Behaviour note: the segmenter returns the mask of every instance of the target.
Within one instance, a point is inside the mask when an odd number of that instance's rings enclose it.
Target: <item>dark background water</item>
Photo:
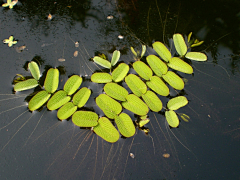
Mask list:
[[[13,9],[1,8],[0,23],[1,41],[12,35],[19,42],[11,48],[1,42],[0,91],[1,96],[0,107],[0,134],[1,138],[0,149],[0,179],[6,179],[236,179],[240,178],[239,153],[240,97],[239,93],[240,87],[239,68],[240,60],[239,55],[240,43],[240,1],[235,1],[139,1],[135,0],[129,1],[44,1],[19,1]],[[94,99],[102,90],[103,85],[97,85],[88,81],[89,76],[99,68],[89,59],[99,52],[110,56],[115,49],[121,50],[121,60],[129,64],[134,61],[129,48],[132,46],[141,49],[141,43],[148,45],[148,53],[152,54],[151,43],[157,40],[167,43],[174,33],[188,34],[191,30],[197,38],[205,41],[203,45],[194,50],[208,54],[208,62],[193,62],[194,76],[179,73],[182,77],[187,79],[185,89],[182,93],[189,99],[189,105],[177,111],[186,114],[192,118],[188,124],[182,120],[178,129],[169,129],[163,115],[155,113],[149,113],[151,121],[147,126],[150,130],[150,136],[146,136],[143,132],[138,130],[134,137],[126,139],[120,139],[116,144],[109,144],[88,130],[76,128],[70,121],[57,121],[56,111],[50,112],[44,109],[40,112],[29,113],[24,98],[33,91],[28,91],[12,95],[12,80],[16,74],[30,75],[23,67],[26,62],[35,59],[44,61],[41,67],[42,73],[46,65],[54,67],[63,66],[66,72],[60,78],[61,82],[60,89],[71,74],[78,74],[85,77],[85,81],[81,87],[85,86],[93,90],[93,95],[85,107],[92,108],[103,116],[95,104]],[[28,48],[19,54],[15,48],[24,45]],[[170,153],[170,158],[163,158],[163,153]],[[168,99],[161,98],[165,107]],[[76,50],[80,52],[76,58],[73,54]],[[48,14],[52,14],[52,20],[47,20]],[[129,155],[130,152],[136,156],[133,160]],[[75,47],[75,41],[79,41],[79,48]],[[58,58],[64,58],[65,62],[59,62]],[[108,15],[113,15],[113,19],[107,19]],[[119,34],[125,38],[119,39]],[[172,89],[171,95],[176,95]]]

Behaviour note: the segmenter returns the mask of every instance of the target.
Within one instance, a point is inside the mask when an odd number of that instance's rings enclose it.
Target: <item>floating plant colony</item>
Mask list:
[[[131,47],[131,50],[135,57],[136,61],[132,64],[133,68],[139,76],[132,74],[128,74],[130,66],[124,63],[120,63],[111,73],[101,72],[94,73],[91,77],[91,81],[95,83],[106,83],[103,89],[106,94],[100,94],[96,99],[96,103],[104,113],[106,117],[99,117],[95,112],[82,110],[81,109],[87,102],[91,95],[91,90],[86,87],[79,88],[82,82],[82,78],[77,75],[71,76],[66,82],[62,90],[57,91],[59,82],[59,70],[55,68],[50,68],[47,73],[44,83],[44,89],[33,96],[29,102],[28,107],[30,111],[37,110],[45,104],[49,110],[54,110],[58,109],[57,116],[60,120],[69,119],[72,115],[72,121],[76,126],[83,127],[90,127],[99,136],[105,140],[112,143],[116,142],[120,137],[119,132],[126,137],[132,137],[135,133],[136,129],[132,120],[128,114],[122,112],[123,108],[127,109],[140,117],[138,125],[140,128],[150,121],[147,117],[149,109],[154,112],[158,112],[162,110],[162,102],[156,94],[163,96],[169,96],[169,89],[165,82],[177,90],[184,90],[184,82],[177,74],[167,68],[169,67],[182,73],[193,74],[193,68],[183,60],[185,58],[198,61],[206,61],[208,57],[204,54],[199,52],[188,52],[187,44],[192,47],[200,45],[203,43],[196,40],[191,44],[191,32],[188,37],[188,43],[186,44],[182,34],[174,34],[173,39],[174,45],[179,57],[173,57],[168,49],[163,43],[159,42],[153,43],[153,48],[161,58],[154,55],[148,55],[146,58],[148,65],[141,61],[146,51],[146,46],[143,44],[141,55]],[[187,98],[183,96],[179,96],[169,100],[165,113],[166,120],[171,127],[176,128],[179,124],[179,120],[177,115],[174,111],[186,105],[188,102]],[[21,91],[34,88],[39,86],[40,72],[38,64],[33,61],[28,64],[28,68],[32,74],[33,78],[25,80],[24,76],[22,81],[16,83],[14,87],[14,91]],[[92,60],[97,64],[108,69],[112,69],[116,64],[120,58],[120,51],[115,50],[112,57],[111,62],[101,57],[95,56]],[[117,84],[124,80],[132,92],[131,94],[123,87]],[[113,119],[115,121],[118,131],[115,127],[109,119]]]

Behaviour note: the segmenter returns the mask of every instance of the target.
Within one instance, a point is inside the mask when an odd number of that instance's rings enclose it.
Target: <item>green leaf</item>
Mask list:
[[[191,48],[194,47],[199,46],[204,43],[204,41],[200,41],[200,42],[192,44],[191,47]]]
[[[84,87],[80,89],[73,97],[73,104],[77,106],[79,108],[83,107],[87,102],[89,99],[91,94],[91,90],[86,87]]]
[[[133,94],[129,94],[126,98],[127,100],[128,101],[122,102],[122,106],[126,109],[138,115],[143,116],[147,114],[149,110],[148,107],[140,98]]]
[[[145,83],[137,76],[133,74],[128,74],[130,75],[126,76],[125,81],[126,83],[133,93],[139,97],[143,94],[145,94],[147,90],[147,87]]]
[[[206,61],[207,60],[207,56],[205,54],[198,52],[188,52],[185,57],[191,60],[202,61]]]
[[[50,68],[47,73],[46,78],[44,83],[44,87],[46,91],[50,93],[54,93],[57,90],[59,82],[59,71],[58,69]]]
[[[171,68],[176,70],[187,74],[191,74],[193,73],[193,69],[190,65],[179,58],[175,57],[171,58],[171,59],[168,64],[169,68],[170,66]]]
[[[151,78],[153,73],[152,72],[151,68],[148,67],[144,62],[140,61],[137,61],[133,63],[133,67],[136,72],[138,73],[140,77],[146,80],[149,80]]]
[[[184,87],[184,83],[183,81],[178,75],[171,71],[169,71],[164,75],[162,76],[165,81],[174,88],[178,90],[182,90]]]
[[[112,76],[110,74],[106,73],[94,73],[91,77],[91,81],[97,83],[105,83],[112,82]]]
[[[131,48],[130,48],[135,57],[137,58],[138,55],[132,46]]]
[[[71,95],[75,93],[76,91],[80,86],[82,82],[82,77],[81,77],[77,75],[74,75],[70,77],[66,82],[63,89],[64,89],[65,93],[66,91],[68,95]]]
[[[157,76],[152,76],[149,82],[148,80],[146,83],[148,87],[160,95],[164,96],[168,96],[169,92],[169,89],[163,81]]]
[[[168,103],[167,104],[168,109],[172,110],[176,110],[188,104],[188,101],[186,97],[182,96],[180,96],[170,99]]]
[[[150,56],[146,56],[148,57],[146,58],[149,65],[154,72],[157,76],[162,77],[162,75],[167,73],[168,69],[167,65],[156,56],[154,55],[148,55]]]
[[[118,102],[107,95],[106,94],[103,94],[99,95],[96,99],[96,103],[99,107],[104,113],[108,118],[113,119],[122,111],[122,107],[120,103],[118,103]]]
[[[169,125],[170,126],[174,128],[178,127],[179,123],[179,120],[175,112],[171,110],[170,111],[166,111],[165,113],[166,119]]]
[[[77,110],[77,106],[76,106],[71,102],[69,102],[67,103],[60,108],[57,113],[57,117],[61,120],[64,120],[68,118]]]
[[[151,110],[155,112],[159,112],[162,108],[162,103],[161,101],[155,93],[151,91],[147,91],[146,94],[143,94],[142,97],[145,102]]]
[[[171,54],[170,52],[164,44],[160,42],[155,42],[154,44],[153,42],[153,47],[154,49],[163,60],[167,62],[171,59]]]
[[[184,39],[182,35],[177,33],[178,34],[174,34],[173,37],[174,44],[177,51],[180,56],[184,56],[186,54],[187,50],[187,46]]]
[[[138,124],[140,126],[138,127],[143,127],[145,125],[149,122],[151,121],[147,118],[143,118],[145,119],[141,119]]]
[[[39,80],[40,76],[40,72],[38,64],[36,62],[32,61],[33,62],[28,63],[28,68],[30,71],[33,77],[37,80]]]
[[[130,137],[134,135],[136,130],[132,120],[130,116],[129,115],[125,113],[121,113],[120,115],[115,117],[115,121],[119,130],[122,135],[126,137]]]
[[[39,108],[44,104],[46,103],[49,98],[50,98],[51,94],[50,94],[46,91],[45,90],[38,92],[29,102],[28,107],[30,111],[33,111]]]
[[[188,122],[189,122],[190,118],[189,116],[183,113],[178,113],[178,114],[181,118],[183,121]]]
[[[87,111],[78,111],[74,113],[72,117],[72,121],[76,126],[83,127],[93,127],[98,125],[98,116],[95,112]]]
[[[113,143],[117,141],[118,141],[118,140],[120,136],[118,131],[117,130],[112,124],[109,120],[109,119],[105,117],[100,117],[98,121],[98,125],[93,128],[93,131],[99,136],[108,142]]]
[[[146,51],[146,45],[142,45],[142,50],[140,58],[141,56],[141,59],[144,55]]]
[[[63,105],[70,101],[71,99],[71,97],[66,95],[68,94],[65,91],[61,90],[57,92],[51,97],[52,98],[48,101],[47,106],[47,108],[50,110],[55,110],[59,108]]]
[[[189,43],[192,35],[192,32],[190,32],[188,36],[188,41]]]
[[[129,70],[129,66],[126,64],[124,63],[119,64],[117,67],[116,67],[112,73],[112,78],[114,82],[119,82],[123,80],[127,74]]]
[[[95,56],[93,59],[94,62],[99,65],[106,68],[110,69],[111,67],[111,63],[108,61],[98,56]]]
[[[119,61],[120,57],[120,51],[116,50],[113,52],[113,55],[111,61],[111,66],[113,66]]]
[[[119,85],[115,83],[108,83],[104,86],[104,90],[107,95],[115,99],[122,101],[126,101],[126,96],[128,95],[128,91],[126,89]]]
[[[14,85],[14,91],[22,91],[34,88],[38,86],[38,84],[37,80],[33,79],[29,79],[24,81],[19,82]]]

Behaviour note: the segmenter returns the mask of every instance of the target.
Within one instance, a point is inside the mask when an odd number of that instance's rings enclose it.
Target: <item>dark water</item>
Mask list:
[[[19,42],[11,48],[1,42],[0,91],[0,135],[1,139],[0,148],[0,179],[7,179],[240,179],[239,159],[240,117],[240,80],[239,76],[240,22],[240,1],[234,1],[139,1],[135,0],[127,1],[20,1],[13,9],[1,8],[0,23],[1,41],[12,35]],[[16,74],[30,75],[22,68],[26,62],[35,59],[44,61],[41,67],[42,73],[46,65],[54,67],[63,66],[66,72],[60,78],[62,87],[70,75],[77,74],[85,77],[84,85],[94,91],[86,107],[91,108],[103,115],[95,105],[94,99],[102,90],[103,85],[98,85],[88,82],[89,76],[99,68],[89,59],[99,52],[109,55],[116,49],[121,50],[121,60],[129,64],[134,61],[129,48],[132,46],[141,49],[141,43],[148,45],[148,53],[152,53],[151,44],[157,40],[167,43],[174,33],[188,34],[191,30],[197,38],[205,41],[203,45],[194,50],[208,54],[208,62],[193,62],[194,75],[179,74],[188,80],[183,93],[189,99],[189,105],[177,111],[186,114],[192,118],[188,124],[182,120],[178,129],[169,129],[163,115],[155,113],[149,113],[151,121],[147,126],[150,130],[150,136],[146,136],[143,132],[138,130],[134,137],[126,139],[120,139],[116,144],[109,144],[88,130],[76,128],[70,121],[57,121],[56,111],[50,112],[44,109],[40,112],[29,113],[24,98],[33,91],[28,91],[12,95],[12,80]],[[15,48],[23,45],[27,48],[19,54]],[[163,153],[170,153],[170,158],[164,158]],[[165,107],[168,99],[161,98]],[[80,52],[76,58],[73,54],[76,50]],[[135,159],[130,158],[129,153],[134,153]],[[58,58],[64,58],[65,62],[59,62]],[[113,15],[113,19],[107,19],[108,15]],[[47,20],[49,14],[54,18]],[[79,48],[74,46],[78,40]],[[119,39],[119,34],[125,38]],[[171,95],[177,94],[172,90]]]

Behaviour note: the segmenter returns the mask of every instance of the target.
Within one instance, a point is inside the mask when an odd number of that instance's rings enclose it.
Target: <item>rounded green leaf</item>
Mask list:
[[[169,71],[164,75],[162,76],[165,81],[174,88],[178,90],[182,90],[184,87],[184,83],[183,81],[178,75],[171,71]]]
[[[171,59],[168,64],[169,68],[170,66],[171,68],[176,70],[187,74],[191,74],[193,73],[193,69],[191,65],[190,67],[190,65],[179,58],[175,57],[171,58]]]
[[[55,110],[59,108],[63,105],[70,101],[71,99],[71,97],[66,95],[68,94],[65,91],[61,90],[57,92],[51,97],[52,98],[48,101],[47,106],[47,108],[50,110]]]
[[[177,51],[180,56],[184,56],[186,54],[187,50],[187,46],[182,35],[177,33],[178,34],[174,34],[173,37],[174,44]]]
[[[65,92],[67,92],[67,95],[71,95],[76,92],[76,91],[80,86],[82,82],[82,78],[81,77],[77,75],[74,75],[70,77],[66,82],[63,89],[64,89]]]
[[[34,88],[38,86],[38,83],[36,79],[30,79],[23,81],[19,82],[14,85],[14,91],[22,91]]]
[[[74,96],[73,99],[73,104],[77,106],[79,107],[77,108],[80,108],[84,106],[87,102],[90,97],[91,93],[91,90],[86,87],[81,88]]]
[[[28,63],[28,68],[30,71],[33,77],[37,80],[39,80],[40,76],[40,72],[38,64],[36,62],[32,61],[33,62]]]
[[[110,74],[106,73],[94,73],[91,77],[91,81],[97,83],[105,83],[112,82],[112,76]]]
[[[112,73],[112,78],[114,82],[119,82],[123,80],[127,74],[129,70],[129,66],[126,64],[124,63],[119,64],[117,67],[116,67]]]
[[[126,98],[127,100],[128,101],[122,102],[122,106],[126,109],[138,115],[143,116],[147,114],[149,110],[148,107],[140,98],[133,94],[129,94]]]
[[[149,82],[148,80],[146,83],[148,87],[160,95],[164,96],[168,96],[169,92],[169,89],[163,81],[157,76],[152,76]]]
[[[188,52],[185,57],[191,60],[202,61],[206,61],[207,60],[207,56],[205,54],[198,52]]]
[[[95,56],[93,59],[94,62],[99,65],[106,68],[110,69],[111,67],[111,63],[108,61],[98,56]]]
[[[166,119],[169,125],[170,126],[174,128],[178,127],[179,123],[179,120],[175,112],[171,110],[170,111],[166,111],[165,113]]]
[[[126,89],[119,85],[115,83],[108,83],[104,86],[104,90],[107,95],[115,99],[122,101],[126,101],[126,96],[128,95],[128,91]]]
[[[67,103],[60,108],[57,113],[57,117],[61,120],[64,120],[68,118],[77,110],[77,106],[76,106],[71,102],[69,102]]]
[[[95,112],[87,111],[78,111],[74,113],[72,117],[72,121],[76,126],[83,127],[93,127],[98,125],[98,116]]]
[[[122,107],[120,103],[118,103],[118,102],[107,95],[105,94],[100,94],[96,99],[96,103],[99,107],[104,113],[108,118],[113,119],[122,111]]]
[[[161,101],[155,93],[151,91],[147,91],[146,94],[143,94],[142,97],[145,102],[151,110],[155,112],[159,112],[162,108],[162,103]]]
[[[114,66],[118,61],[120,57],[120,51],[116,50],[113,52],[113,55],[111,61],[111,66]]]
[[[146,58],[149,65],[154,72],[157,76],[162,77],[162,75],[167,73],[168,69],[167,65],[156,56],[154,55],[148,55],[150,56],[146,56],[148,57]]]
[[[121,115],[115,117],[115,121],[119,130],[122,135],[126,137],[130,137],[134,135],[136,130],[136,129],[131,118],[128,114],[124,113],[119,114]]]
[[[118,131],[117,130],[112,124],[109,120],[109,119],[105,117],[100,117],[98,121],[98,125],[93,128],[93,131],[99,136],[108,142],[113,143],[117,141],[118,141],[118,140],[120,136]]]
[[[137,76],[133,74],[128,74],[130,75],[126,76],[125,81],[128,86],[135,95],[139,97],[143,94],[145,94],[147,90],[147,87],[145,83]]]
[[[188,104],[188,101],[186,97],[182,96],[180,96],[170,99],[168,103],[167,104],[168,109],[172,110],[176,110]]]
[[[51,94],[50,94],[46,91],[45,90],[38,92],[29,102],[28,107],[30,111],[33,111],[39,108],[44,104],[46,103],[49,98],[50,98]]]
[[[171,59],[171,54],[170,52],[164,44],[160,42],[155,42],[154,44],[153,42],[153,47],[154,49],[163,60],[167,62]]]
[[[137,61],[133,63],[133,66],[134,70],[138,73],[140,77],[146,80],[149,80],[152,76],[153,74],[151,68],[150,68],[143,62],[141,61]]]
[[[59,71],[58,69],[50,68],[47,73],[46,78],[44,83],[44,87],[46,91],[50,93],[54,93],[57,90],[59,82]]]

